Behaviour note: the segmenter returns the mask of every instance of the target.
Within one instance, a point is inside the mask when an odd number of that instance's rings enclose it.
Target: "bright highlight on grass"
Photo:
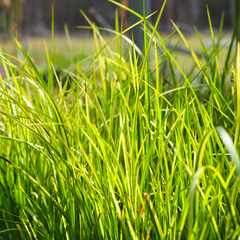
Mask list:
[[[198,31],[196,32],[202,44],[203,52],[202,58],[198,57],[177,25],[173,23],[177,32],[192,56],[193,65],[182,69],[178,63],[173,49],[168,49],[166,41],[157,30],[164,4],[155,26],[148,23],[148,16],[140,17],[138,24],[142,24],[144,33],[144,51],[140,51],[134,44],[134,39],[128,39],[120,29],[118,20],[116,16],[116,29],[110,31],[116,36],[108,43],[101,30],[84,15],[93,32],[93,49],[90,64],[86,67],[79,61],[72,61],[69,68],[63,70],[66,74],[58,76],[54,67],[53,56],[53,31],[51,52],[46,51],[48,63],[47,76],[41,74],[19,42],[15,40],[18,47],[24,56],[24,60],[1,52],[1,59],[6,76],[3,80],[0,76],[0,216],[0,239],[168,239],[238,239],[240,235],[240,207],[239,184],[240,175],[239,144],[239,63],[240,53],[238,44],[237,59],[233,58],[234,50],[230,46],[224,69],[219,68],[218,56],[221,49],[215,42],[209,11],[209,23],[214,47],[210,51],[205,47]],[[65,26],[69,46],[71,46],[71,39]]]

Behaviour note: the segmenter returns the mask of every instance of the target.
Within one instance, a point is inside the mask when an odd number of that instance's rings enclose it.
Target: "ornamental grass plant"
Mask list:
[[[175,59],[173,49],[167,47],[168,38],[163,39],[157,29],[166,1],[160,11],[155,26],[150,23],[147,16],[141,16],[129,9],[134,14],[138,15],[144,34],[144,50],[138,49],[133,38],[128,38],[123,34],[132,28],[122,31],[119,27],[118,15],[116,10],[116,30],[108,30],[115,36],[107,43],[101,30],[82,12],[90,26],[84,28],[92,29],[94,41],[92,52],[87,58],[71,62],[59,77],[56,73],[53,57],[53,32],[51,52],[46,49],[46,57],[48,64],[47,81],[34,64],[29,56],[30,49],[24,50],[16,38],[15,42],[25,58],[16,57],[1,52],[1,59],[5,72],[5,77],[0,79],[0,239],[69,239],[237,239],[240,235],[240,200],[239,189],[240,167],[239,153],[240,81],[240,44],[236,55],[233,46],[236,29],[222,70],[219,66],[219,54],[222,48],[219,44],[222,37],[223,17],[220,24],[219,35],[214,37],[209,11],[208,16],[213,45],[210,51],[204,44],[200,33],[195,29],[201,43],[203,52],[202,57],[197,56],[180,30],[173,21],[173,25],[192,57],[192,65],[182,69]],[[84,60],[90,62],[87,67],[83,64]],[[121,5],[111,0],[115,5]]]

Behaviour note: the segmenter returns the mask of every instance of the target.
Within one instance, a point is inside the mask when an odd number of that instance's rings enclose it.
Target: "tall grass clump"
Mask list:
[[[219,60],[222,19],[217,42],[212,29],[210,15],[208,11],[210,29],[214,47],[207,49],[196,28],[196,33],[202,45],[203,53],[202,58],[198,57],[175,23],[175,30],[183,41],[191,54],[193,65],[182,69],[176,60],[175,52],[167,47],[167,39],[163,39],[157,29],[166,1],[160,11],[155,26],[150,23],[147,16],[141,16],[130,9],[127,10],[138,16],[144,32],[144,50],[135,46],[133,38],[127,38],[124,33],[131,30],[132,26],[122,32],[116,11],[116,30],[108,30],[115,35],[110,42],[106,41],[101,29],[94,24],[83,14],[88,22],[93,33],[93,48],[88,60],[81,59],[64,70],[66,76],[58,76],[55,71],[53,53],[46,50],[48,65],[47,84],[29,56],[29,50],[25,50],[15,38],[16,43],[24,58],[11,56],[6,53],[1,53],[1,59],[6,78],[0,78],[0,139],[0,239],[165,239],[237,239],[240,235],[240,207],[239,184],[240,171],[239,152],[240,80],[240,43],[236,59],[231,46],[223,70],[219,66]],[[91,63],[86,68],[84,64],[85,60]],[[117,5],[123,7],[118,3],[110,0]]]

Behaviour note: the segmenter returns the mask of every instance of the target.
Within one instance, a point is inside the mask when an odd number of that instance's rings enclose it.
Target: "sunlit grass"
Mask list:
[[[16,45],[21,53],[21,57],[14,58],[5,53],[0,54],[6,77],[1,79],[0,98],[0,195],[0,239],[237,239],[240,233],[239,196],[239,179],[240,175],[239,158],[239,52],[236,68],[234,58],[234,49],[230,49],[231,57],[223,72],[220,66],[221,45],[213,45],[212,51],[208,51],[207,46],[201,45],[205,57],[197,57],[192,46],[176,26],[176,31],[191,54],[191,66],[185,68],[160,33],[156,31],[158,22],[153,26],[142,16],[138,24],[142,24],[145,32],[145,45],[140,62],[133,39],[125,39],[119,29],[119,22],[116,16],[116,29],[114,41],[103,36],[101,31],[88,20],[93,32],[93,44],[87,58],[87,64],[71,58],[68,66],[63,69],[66,75],[57,75],[55,67],[54,51],[45,44],[47,74],[43,76],[26,49],[15,39]],[[78,50],[78,46],[73,45],[71,37],[66,37],[70,54]],[[195,32],[201,42],[201,35]],[[213,35],[213,40],[219,37]]]

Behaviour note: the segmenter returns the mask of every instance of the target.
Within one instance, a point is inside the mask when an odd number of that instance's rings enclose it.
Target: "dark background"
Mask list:
[[[0,0],[0,32],[8,32],[18,30],[21,35],[31,34],[43,34],[51,29],[52,10],[52,6],[54,6],[54,13],[55,31],[64,32],[64,24],[68,25],[69,30],[73,31],[77,31],[76,26],[84,25],[88,25],[86,21],[78,9],[82,9],[90,19],[91,21],[95,21],[98,25],[102,25],[89,12],[89,7],[94,7],[97,13],[101,16],[114,28],[116,5],[113,4],[106,0]],[[219,27],[222,12],[225,11],[225,16],[224,27],[229,28],[233,27],[234,21],[234,13],[233,0],[168,0],[159,26],[159,30],[170,31],[173,29],[169,19],[172,19],[179,24],[183,31],[187,31],[194,25],[201,29],[208,27],[208,21],[207,17],[206,4],[208,4],[211,16],[213,27]],[[164,0],[145,0],[150,1],[151,7],[151,12],[158,10],[160,10]],[[129,0],[117,0],[127,5]],[[153,22],[156,20],[157,14],[151,18]],[[142,0],[137,0],[138,4],[142,4]]]

